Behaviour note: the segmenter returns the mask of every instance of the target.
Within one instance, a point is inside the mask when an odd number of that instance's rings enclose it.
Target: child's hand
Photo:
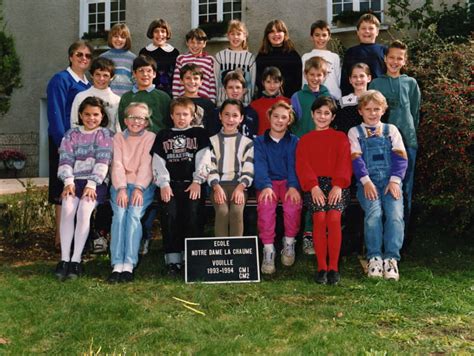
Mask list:
[[[226,200],[226,196],[224,191],[222,187],[218,184],[217,184],[213,186],[214,194],[214,200],[218,205],[223,204]]]
[[[333,205],[334,205],[340,202],[342,197],[342,189],[338,186],[333,186],[333,187],[329,193],[328,196],[328,204]]]
[[[258,198],[258,202],[264,202],[262,203],[272,202],[274,199],[276,202],[277,198],[277,197],[272,188],[268,187],[269,188],[264,188],[260,193]]]
[[[245,200],[244,189],[245,191],[245,186],[242,184],[238,184],[234,190],[231,197],[231,201],[234,201],[235,204],[240,205],[244,204]]]
[[[75,196],[75,184],[72,184],[68,185],[63,188],[63,193],[62,191],[61,198],[63,199],[67,198],[69,195],[74,198]]]
[[[116,202],[118,206],[122,208],[126,208],[128,204],[128,197],[127,192],[125,188],[123,188],[119,190],[116,198]]]
[[[132,193],[131,198],[131,205],[134,206],[142,206],[143,204],[143,192],[141,189],[137,188],[135,188]]]
[[[85,187],[82,197],[82,199],[85,199],[89,201],[95,201],[97,197],[97,194],[95,189],[89,187]]]
[[[160,192],[161,200],[166,203],[170,201],[172,196],[174,196],[174,195],[170,186],[165,186],[167,187],[160,188]]]
[[[399,200],[401,197],[401,191],[400,186],[398,183],[394,182],[390,181],[384,191],[385,196],[389,191],[390,193],[394,199]]]
[[[192,182],[194,183],[191,183],[185,191],[185,192],[189,192],[189,196],[191,200],[195,200],[200,198],[201,188],[200,184],[196,182]]]
[[[326,203],[326,197],[323,192],[320,188],[319,186],[314,186],[311,190],[312,202],[320,206],[324,206]]]
[[[374,184],[370,181],[368,181],[368,182],[364,184],[364,195],[366,199],[371,200],[375,200],[379,197],[378,196],[377,190]]]
[[[292,203],[297,204],[301,201],[301,196],[299,192],[296,188],[292,187],[289,187],[285,195],[285,201],[289,199]]]

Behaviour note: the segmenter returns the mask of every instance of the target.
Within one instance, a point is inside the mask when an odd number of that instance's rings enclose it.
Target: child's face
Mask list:
[[[185,92],[185,96],[198,96],[198,91],[202,84],[202,80],[201,76],[197,74],[193,74],[191,71],[187,71],[184,75],[181,81],[183,85]]]
[[[371,80],[371,76],[366,73],[364,69],[360,68],[354,68],[349,79],[350,82],[354,89],[354,91],[366,91],[367,87]]]
[[[94,87],[101,90],[107,89],[112,79],[111,73],[107,70],[102,70],[98,69],[96,70],[95,70],[92,76],[93,84]]]
[[[308,84],[308,87],[313,91],[319,91],[320,85],[324,82],[325,78],[325,75],[323,71],[315,68],[310,68],[310,70],[309,71],[305,73],[305,77]]]
[[[246,35],[244,32],[237,30],[233,30],[227,34],[231,49],[238,50],[242,50],[242,47],[243,43],[246,39]]]
[[[161,47],[165,45],[167,41],[168,33],[166,29],[161,27],[156,27],[153,32],[153,36],[152,40],[154,45],[158,47]]]
[[[313,44],[315,49],[326,49],[328,43],[330,39],[330,35],[328,29],[323,29],[317,28],[313,31],[312,38]]]
[[[290,114],[289,110],[283,107],[277,107],[277,108],[273,110],[271,115],[269,119],[270,121],[270,127],[271,133],[278,134],[280,134],[285,133],[289,125],[291,117]]]
[[[402,68],[406,63],[406,50],[398,48],[390,48],[387,53],[384,59],[387,69],[387,75],[392,76],[399,76]]]
[[[89,69],[91,62],[92,55],[88,47],[83,46],[78,48],[74,51],[73,55],[69,57],[69,59],[71,63],[71,68],[74,72],[79,73],[84,73]]]
[[[378,28],[375,24],[363,21],[360,25],[358,30],[357,31],[357,35],[361,43],[368,44],[375,43],[377,37],[379,33],[379,29]]]
[[[99,127],[102,120],[102,115],[101,108],[96,106],[87,105],[84,109],[79,115],[83,123],[84,129],[87,131],[91,131]]]
[[[312,113],[313,120],[318,131],[325,130],[329,128],[331,123],[335,117],[335,116],[327,105],[324,105],[319,108],[315,109]]]
[[[174,107],[173,112],[171,115],[173,123],[174,123],[174,127],[180,129],[185,129],[189,127],[190,127],[191,122],[193,119],[193,114],[191,108],[187,106],[183,106],[179,105]]]
[[[280,92],[282,84],[282,82],[268,76],[263,82],[264,88],[267,94],[271,96],[276,95]]]
[[[368,125],[369,126],[376,126],[380,122],[382,117],[385,112],[385,108],[381,105],[371,100],[361,108],[360,107],[359,112],[363,119],[364,123]]]
[[[125,124],[129,132],[133,134],[137,134],[143,131],[149,124],[149,112],[145,108],[139,107],[133,107],[128,110],[128,114],[125,118]]]
[[[138,89],[143,90],[148,88],[153,84],[153,80],[156,76],[156,72],[154,71],[152,66],[143,66],[134,71],[134,76],[136,80],[138,88]]]
[[[229,134],[236,133],[240,124],[243,120],[243,115],[241,115],[238,105],[227,104],[223,109],[220,115],[220,119],[223,127],[224,133]]]
[[[236,80],[229,80],[225,88],[225,91],[228,98],[233,99],[242,100],[243,97],[245,93],[245,89],[240,81]]]
[[[267,37],[272,47],[281,47],[283,44],[285,36],[285,34],[284,32],[277,29],[273,25],[272,31],[269,33],[268,33]]]
[[[126,43],[126,36],[123,34],[117,33],[112,36],[111,42],[114,49],[123,49]]]
[[[187,45],[189,52],[195,56],[200,55],[201,55],[203,51],[206,46],[206,41],[200,40],[198,40],[194,38],[187,40]]]

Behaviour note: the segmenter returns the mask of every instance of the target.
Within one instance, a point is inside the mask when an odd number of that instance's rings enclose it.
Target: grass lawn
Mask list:
[[[53,262],[41,261],[28,264],[4,264],[0,269],[0,353],[101,354],[250,354],[301,354],[320,353],[381,355],[387,353],[459,353],[474,354],[474,246],[451,241],[438,241],[441,234],[434,230],[421,232],[401,264],[401,280],[397,282],[369,280],[363,275],[357,257],[346,257],[341,262],[342,282],[337,286],[319,286],[312,281],[315,266],[311,257],[299,255],[295,267],[285,269],[279,265],[275,278],[265,278],[259,284],[189,285],[163,277],[162,255],[158,248],[146,256],[138,270],[136,282],[126,285],[109,285],[103,282],[109,272],[107,257],[100,257],[86,263],[87,276],[77,281],[58,282],[52,275]],[[195,308],[206,313],[202,316],[186,308],[172,297],[200,303]]]

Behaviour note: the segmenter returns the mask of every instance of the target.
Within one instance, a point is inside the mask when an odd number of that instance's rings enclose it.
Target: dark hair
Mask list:
[[[246,88],[247,84],[242,71],[239,67],[237,70],[231,71],[226,74],[224,78],[223,83],[224,88],[226,88],[229,81],[233,80],[238,81],[241,83],[243,88]]]
[[[269,22],[265,27],[264,34],[261,45],[259,50],[259,54],[269,54],[272,50],[272,46],[268,38],[268,34],[272,32],[273,27],[279,31],[284,32],[284,38],[282,46],[284,52],[288,52],[292,51],[296,48],[293,43],[289,37],[289,33],[288,29],[286,25],[282,20],[277,19]]]
[[[284,79],[281,72],[279,68],[272,66],[265,68],[262,74],[262,83],[269,77],[274,80],[279,81],[283,83]]]
[[[403,42],[399,40],[396,40],[392,42],[388,47],[386,54],[388,54],[388,53],[391,48],[395,48],[407,51],[405,55],[406,56],[407,56],[408,48],[408,46]]]
[[[317,29],[324,30],[328,31],[329,35],[331,35],[331,32],[329,24],[326,21],[322,20],[318,20],[311,25],[310,32],[310,36],[313,36],[314,31]]]
[[[109,119],[107,114],[105,110],[105,104],[103,100],[97,97],[90,96],[90,97],[85,98],[80,105],[78,111],[79,114],[78,125],[83,125],[83,122],[81,116],[82,112],[84,111],[87,106],[98,107],[99,107],[102,115],[102,119],[100,125],[102,127],[107,127],[109,122]]]
[[[335,115],[337,110],[337,106],[334,100],[329,96],[319,96],[313,103],[311,107],[311,112],[313,112],[323,106],[328,106],[332,114]]]
[[[154,19],[150,24],[147,31],[146,36],[150,39],[154,38],[153,37],[153,33],[156,28],[164,28],[167,32],[167,39],[169,40],[171,37],[171,28],[167,21],[162,19]]]
[[[103,57],[98,57],[93,60],[89,71],[92,76],[96,70],[108,71],[110,73],[111,77],[113,77],[115,73],[115,65],[113,61],[107,58]]]
[[[192,75],[198,75],[202,79],[204,74],[201,67],[198,65],[194,63],[187,63],[189,64],[185,64],[179,71],[180,80],[181,79],[183,79],[185,74],[189,71],[190,73],[191,71]]]
[[[132,68],[133,72],[142,67],[151,66],[153,69],[155,73],[157,69],[157,65],[155,60],[149,56],[147,55],[140,55],[134,59]]]
[[[170,110],[171,116],[174,112],[174,108],[178,106],[185,107],[189,108],[191,110],[191,114],[194,115],[196,110],[196,107],[194,103],[190,98],[182,96],[183,97],[178,97],[173,99],[171,102],[170,106]]]
[[[92,54],[94,50],[92,46],[88,41],[82,40],[77,40],[69,46],[68,51],[68,58],[72,57],[77,49],[83,47],[87,47],[92,55]],[[69,59],[69,65],[71,65],[71,61]]]
[[[108,45],[110,48],[114,48],[112,42],[112,40],[113,36],[117,35],[121,36],[123,34],[126,39],[125,46],[124,44],[123,50],[130,50],[131,46],[131,36],[130,31],[127,25],[123,23],[118,23],[114,25],[113,25],[109,32],[108,37]]]
[[[219,112],[221,115],[227,105],[234,105],[239,107],[239,108],[240,113],[242,116],[245,115],[245,108],[242,102],[242,101],[235,99],[226,99],[222,104],[219,110]]]
[[[207,41],[208,39],[207,35],[204,30],[203,30],[200,28],[193,28],[195,29],[191,29],[185,36],[186,42],[192,39],[195,39],[199,41]]]

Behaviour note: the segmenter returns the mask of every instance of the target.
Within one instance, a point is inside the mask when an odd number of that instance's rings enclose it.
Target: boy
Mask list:
[[[125,109],[131,102],[143,102],[147,104],[151,112],[149,130],[156,134],[160,130],[170,126],[169,113],[170,97],[163,91],[156,89],[153,81],[156,76],[156,63],[150,56],[140,55],[134,60],[132,69],[136,84],[132,90],[124,94],[120,100],[118,113],[120,125],[123,131],[126,127],[124,121],[125,113]]]
[[[203,80],[203,72],[200,66],[193,63],[183,65],[179,71],[180,81],[184,89],[184,97],[190,98],[194,103],[196,107],[196,111],[194,115],[194,119],[190,126],[200,126],[207,129],[209,121],[213,118],[215,107],[214,103],[210,100],[199,95],[199,91],[202,86]]]
[[[327,63],[328,71],[327,69],[327,74],[324,84],[327,88],[334,99],[339,100],[341,96],[340,83],[341,72],[340,59],[337,54],[328,50],[327,45],[331,37],[330,25],[325,20],[320,20],[313,23],[311,27],[310,35],[313,42],[314,48],[312,51],[307,53],[302,56],[303,67],[307,60],[313,57],[318,56],[324,59]],[[303,85],[308,83],[307,82],[304,75],[303,76]]]
[[[216,97],[216,85],[214,71],[214,58],[206,53],[203,49],[206,47],[207,37],[206,33],[201,28],[196,28],[190,30],[186,35],[186,42],[189,52],[178,56],[176,62],[173,78],[173,85],[172,94],[174,98],[185,95],[180,70],[184,65],[193,63],[201,67],[202,71],[202,84],[199,90],[199,96],[209,99],[215,103]]]
[[[78,126],[78,110],[80,105],[84,99],[90,96],[98,97],[103,100],[106,108],[106,112],[109,120],[108,128],[114,132],[120,131],[120,127],[117,120],[117,112],[120,100],[120,96],[114,94],[109,86],[114,76],[115,70],[115,64],[109,59],[100,57],[93,60],[89,71],[92,77],[93,87],[90,88],[77,94],[72,104],[71,111],[71,127],[75,127]]]
[[[311,115],[311,106],[315,99],[320,96],[330,96],[328,89],[322,84],[327,76],[327,62],[321,57],[313,57],[305,62],[304,69],[304,76],[307,82],[302,89],[292,95],[291,102],[296,117],[296,121],[292,127],[292,133],[299,137],[313,130],[314,130],[314,122]]]
[[[257,137],[254,142],[254,162],[255,176],[254,183],[257,190],[257,205],[259,237],[264,245],[262,266],[261,271],[265,274],[271,274],[275,272],[275,251],[274,242],[275,238],[276,210],[279,199],[282,203],[283,210],[285,234],[281,259],[283,264],[289,266],[293,265],[295,258],[295,237],[299,231],[302,205],[302,201],[299,191],[299,185],[295,169],[295,155],[298,138],[289,132],[288,128],[294,120],[293,111],[289,104],[282,100],[273,105],[270,109],[267,118],[270,122],[270,129],[266,131],[264,135]]]
[[[369,13],[361,16],[357,24],[357,34],[360,44],[348,49],[345,54],[342,68],[341,85],[342,95],[347,95],[351,93],[353,89],[349,81],[350,72],[353,65],[357,63],[366,63],[370,68],[372,79],[376,78],[384,74],[384,58],[387,48],[385,46],[375,43],[377,37],[379,33],[380,23],[378,19],[375,15]]]
[[[406,63],[408,47],[402,41],[394,41],[389,47],[384,60],[387,68],[386,74],[374,80],[369,86],[370,89],[379,90],[386,98],[388,102],[389,112],[388,123],[395,125],[400,130],[408,155],[408,168],[403,183],[404,209],[405,207],[404,216],[405,226],[408,227],[411,210],[411,202],[414,178],[414,171],[418,145],[416,134],[419,122],[419,118],[421,95],[416,79],[400,73]]]
[[[398,263],[404,236],[403,205],[403,197],[400,186],[405,175],[408,163],[407,156],[401,135],[394,125],[381,123],[381,118],[387,108],[386,98],[379,92],[375,90],[369,90],[359,97],[359,111],[363,119],[363,123],[350,129],[348,135],[351,146],[351,153],[353,170],[358,182],[357,197],[365,213],[364,222],[364,237],[367,251],[368,267],[368,276],[372,277],[399,280]]]
[[[173,99],[171,106],[171,115],[174,128],[161,130],[158,134],[151,150],[153,175],[156,186],[160,188],[160,196],[162,203],[161,225],[167,272],[169,276],[178,276],[182,270],[182,252],[184,248],[184,237],[196,237],[202,235],[199,210],[202,209],[202,183],[206,182],[210,163],[210,143],[206,130],[200,127],[190,127],[194,115],[195,107],[191,99],[184,97]]]

